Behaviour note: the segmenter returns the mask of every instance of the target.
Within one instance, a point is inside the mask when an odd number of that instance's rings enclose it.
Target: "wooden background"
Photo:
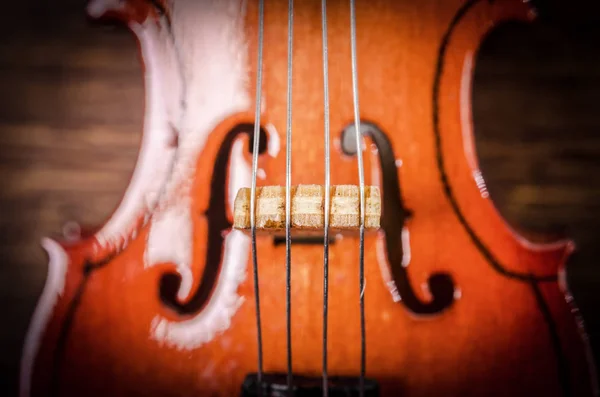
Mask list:
[[[59,234],[64,223],[71,220],[96,226],[105,220],[119,202],[133,169],[140,140],[143,111],[142,75],[133,37],[123,28],[93,26],[85,19],[83,0],[39,1],[5,3],[0,48],[0,304],[2,308],[0,326],[0,395],[13,395],[16,390],[19,362],[24,334],[46,277],[47,259],[38,242],[41,236]],[[503,215],[515,228],[569,235],[576,240],[581,254],[569,267],[568,278],[588,326],[595,351],[600,351],[600,319],[597,313],[600,301],[600,264],[596,264],[600,248],[600,179],[600,39],[600,22],[590,2],[557,1],[540,3],[541,18],[533,26],[505,26],[487,39],[478,58],[473,99],[476,142],[482,169],[491,195]]]

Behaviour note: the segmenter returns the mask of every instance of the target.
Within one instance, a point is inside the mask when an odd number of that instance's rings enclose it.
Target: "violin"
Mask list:
[[[146,87],[143,137],[134,173],[118,207],[101,227],[77,238],[42,240],[49,257],[48,278],[30,323],[23,350],[20,377],[20,397],[47,396],[462,396],[598,396],[598,387],[585,331],[565,279],[565,267],[576,246],[569,240],[542,243],[530,241],[510,228],[494,207],[478,165],[471,114],[471,86],[478,45],[497,26],[508,21],[531,21],[536,14],[529,2],[517,0],[359,0],[337,1],[219,0],[92,0],[86,7],[91,18],[125,24],[137,39]]]

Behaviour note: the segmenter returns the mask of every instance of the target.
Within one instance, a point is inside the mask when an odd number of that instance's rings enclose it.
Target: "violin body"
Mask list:
[[[236,0],[163,2],[93,0],[87,8],[91,16],[124,21],[138,39],[146,86],[144,133],[136,168],[120,205],[102,227],[78,239],[42,241],[50,257],[48,280],[29,327],[22,360],[21,396],[238,396],[245,377],[258,369],[250,236],[232,228],[233,201],[239,188],[250,186],[257,63],[258,13],[257,2]],[[534,14],[528,3],[515,0],[360,0],[356,3],[358,71],[366,183],[380,187],[382,200],[381,230],[365,237],[366,377],[377,381],[382,396],[567,396],[592,396],[596,383],[584,331],[565,282],[564,267],[575,246],[569,240],[536,245],[511,230],[495,209],[478,168],[472,132],[470,94],[476,52],[485,35],[505,20],[530,20]],[[320,1],[295,1],[293,48],[292,184],[322,184],[324,179],[323,84]],[[259,185],[285,185],[286,78],[287,66],[287,3],[265,0]],[[339,235],[330,244],[328,360],[329,376],[358,376],[360,368],[358,237]],[[291,253],[291,306],[293,375],[320,378],[322,368],[323,244],[293,243]],[[345,136],[353,124],[350,42],[350,10],[347,2],[335,1],[328,3],[329,77],[332,184],[357,184],[356,157]],[[285,305],[285,245],[268,235],[258,235],[257,246],[265,373],[286,373]]]

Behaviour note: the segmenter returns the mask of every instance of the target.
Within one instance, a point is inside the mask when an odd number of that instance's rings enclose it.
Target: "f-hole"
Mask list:
[[[181,276],[176,273],[166,273],[161,277],[159,292],[161,301],[168,307],[181,315],[192,315],[201,311],[208,300],[215,286],[223,258],[224,233],[232,229],[232,223],[228,220],[226,205],[227,170],[230,160],[232,146],[240,134],[249,134],[249,142],[253,142],[253,124],[239,124],[227,133],[220,147],[215,160],[210,186],[210,196],[208,208],[203,215],[207,219],[208,228],[206,246],[205,266],[198,289],[188,302],[182,303],[178,300],[177,295],[181,282]],[[265,130],[261,128],[259,155],[267,150],[267,135]],[[249,144],[249,150],[252,155],[253,146]],[[197,240],[193,243],[202,243]]]
[[[433,273],[427,281],[428,288],[432,298],[429,302],[424,302],[416,295],[408,277],[407,270],[402,264],[404,254],[401,236],[406,220],[414,214],[404,206],[394,154],[391,143],[385,132],[373,123],[361,121],[361,135],[370,138],[377,148],[381,172],[382,207],[381,224],[381,230],[384,235],[385,248],[393,281],[403,304],[411,311],[416,314],[425,315],[437,314],[448,308],[453,303],[455,286],[451,277],[446,273]],[[342,151],[347,155],[356,155],[355,132],[355,125],[349,125],[341,132],[341,143]]]

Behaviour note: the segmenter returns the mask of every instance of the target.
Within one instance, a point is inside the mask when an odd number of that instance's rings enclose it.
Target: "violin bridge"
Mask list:
[[[291,230],[306,232],[322,232],[324,228],[325,187],[321,185],[299,185],[291,187]],[[256,188],[256,212],[255,223],[257,231],[274,232],[280,233],[285,232],[286,222],[286,186],[262,186]],[[331,231],[358,231],[360,226],[360,194],[358,185],[332,185],[330,189],[330,212],[329,225]],[[376,230],[380,227],[381,203],[379,188],[375,186],[365,186],[365,230]],[[243,230],[250,230],[250,210],[251,188],[243,188],[238,191],[234,204],[234,217],[233,228]]]

